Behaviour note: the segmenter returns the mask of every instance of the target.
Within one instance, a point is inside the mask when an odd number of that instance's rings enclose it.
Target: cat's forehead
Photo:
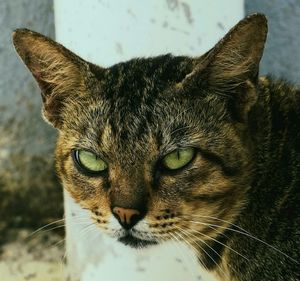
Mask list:
[[[89,95],[85,96],[86,100],[76,104],[77,110],[73,110],[74,103],[70,103],[69,110],[66,116],[74,116],[75,122],[71,122],[72,129],[83,133],[79,137],[81,143],[86,140],[89,146],[106,148],[107,152],[117,147],[119,152],[130,151],[131,155],[135,151],[140,152],[150,147],[165,147],[168,151],[180,146],[192,145],[193,139],[199,139],[202,129],[204,130],[208,127],[212,127],[209,109],[213,109],[215,117],[223,110],[218,110],[218,102],[214,102],[209,96],[205,97],[201,96],[202,89],[198,89],[199,98],[193,97],[177,91],[177,86],[192,70],[192,59],[187,57],[175,57],[168,55],[150,58],[136,59],[115,65],[96,74],[97,80],[92,80],[95,85],[91,84]],[[210,102],[213,106],[207,106]]]
[[[85,105],[84,111],[90,111],[88,115],[100,115],[106,120],[105,123],[110,123],[113,131],[120,131],[122,127],[129,133],[135,129],[139,135],[146,129],[147,125],[159,123],[163,123],[163,119],[173,118],[175,117],[180,118],[179,114],[186,109],[182,97],[173,95],[174,88],[191,70],[191,59],[187,57],[174,57],[170,55],[148,58],[140,58],[117,64],[111,67],[96,73],[97,80],[97,85],[90,85],[90,94],[92,101],[88,100]],[[188,105],[188,98],[186,102]]]
[[[181,82],[188,73],[192,71],[191,58],[187,57],[175,57],[170,54],[166,55],[148,58],[140,58],[129,60],[129,61],[117,64],[105,70],[103,75],[101,78],[103,87],[107,95],[119,94],[124,95],[128,93],[129,97],[145,94],[151,92],[157,92],[161,91],[170,84]]]

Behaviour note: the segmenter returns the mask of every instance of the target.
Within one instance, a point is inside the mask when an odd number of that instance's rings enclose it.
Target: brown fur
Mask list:
[[[115,231],[108,226],[114,206],[145,211],[143,219],[151,229],[146,233],[140,230],[141,235],[160,243],[166,240],[182,240],[189,244],[197,253],[200,263],[217,274],[221,280],[258,280],[255,276],[256,269],[249,266],[250,277],[243,272],[243,256],[253,255],[253,247],[248,247],[245,255],[239,239],[234,240],[237,228],[233,225],[238,222],[241,227],[248,223],[243,220],[259,193],[251,197],[257,181],[255,175],[265,154],[257,155],[258,147],[263,147],[265,138],[254,124],[260,116],[252,113],[269,105],[261,100],[267,96],[269,84],[267,79],[257,80],[259,63],[262,53],[267,31],[266,18],[261,15],[253,15],[240,22],[211,50],[199,58],[164,56],[145,59],[136,59],[104,69],[83,61],[60,45],[38,34],[24,30],[17,31],[14,36],[14,42],[18,52],[39,83],[44,93],[44,104],[45,116],[59,131],[56,153],[57,170],[64,186],[78,204],[91,211],[91,217],[100,228],[111,236]],[[76,168],[70,152],[75,149],[85,149],[93,152],[108,163],[108,170],[97,177],[89,177]],[[175,171],[168,171],[162,167],[161,159],[176,148],[195,147],[196,155],[185,168]],[[299,272],[289,272],[288,279],[283,279],[283,267],[279,268],[276,280],[292,280]],[[227,247],[239,249],[241,255]],[[279,209],[285,204],[284,200],[278,205]]]

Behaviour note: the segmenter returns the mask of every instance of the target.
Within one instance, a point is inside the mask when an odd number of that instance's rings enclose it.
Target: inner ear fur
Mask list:
[[[259,69],[259,65],[263,52],[267,34],[267,20],[265,16],[261,14],[253,14],[242,20],[227,33],[224,38],[219,41],[211,50],[204,55],[194,60],[194,68],[192,72],[188,74],[182,83],[183,86],[192,87],[201,87],[206,89],[210,92],[214,92],[223,96],[227,96],[234,101],[230,103],[234,109],[236,115],[241,119],[245,119],[252,106],[256,101],[256,96],[255,85],[257,81]]]
[[[263,52],[267,34],[267,21],[265,16],[260,14],[256,14],[248,17],[241,21],[217,44],[212,53],[211,62],[208,64],[207,69],[210,73],[211,84],[221,86],[225,83],[225,87],[231,86],[234,87],[248,80],[252,82],[256,82],[259,69],[259,65]],[[226,85],[227,82],[230,85]]]
[[[46,120],[51,123],[54,127],[59,128],[62,123],[61,112],[64,102],[67,97],[84,91],[84,78],[82,74],[88,66],[88,64],[66,48],[50,39],[38,33],[25,29],[18,29],[13,34],[13,43],[17,52],[36,80],[42,92],[43,106],[43,113]]]

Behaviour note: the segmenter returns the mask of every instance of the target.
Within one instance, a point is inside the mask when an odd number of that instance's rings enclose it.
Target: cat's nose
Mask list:
[[[114,207],[112,210],[112,211],[114,215],[118,220],[121,225],[126,229],[128,229],[132,228],[135,224],[142,219],[142,215],[141,212],[135,209],[130,209],[119,207]]]

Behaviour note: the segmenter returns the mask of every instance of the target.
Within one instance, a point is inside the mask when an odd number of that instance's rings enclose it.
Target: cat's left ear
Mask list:
[[[43,112],[44,118],[56,128],[60,128],[63,122],[62,112],[64,104],[67,98],[84,92],[84,79],[83,75],[89,64],[61,45],[38,33],[25,29],[18,29],[13,34],[13,43],[17,52],[36,80],[42,92],[43,106]]]
[[[192,85],[207,89],[211,92],[219,93],[224,96],[228,96],[232,101],[231,108],[238,119],[243,120],[247,119],[248,112],[257,99],[255,88],[258,76],[259,68],[259,63],[261,59],[267,34],[267,20],[265,16],[261,14],[253,14],[240,21],[237,25],[232,28],[219,43],[207,53],[198,59],[195,59],[195,66],[193,71],[183,80],[182,85],[186,84],[187,86]]]

